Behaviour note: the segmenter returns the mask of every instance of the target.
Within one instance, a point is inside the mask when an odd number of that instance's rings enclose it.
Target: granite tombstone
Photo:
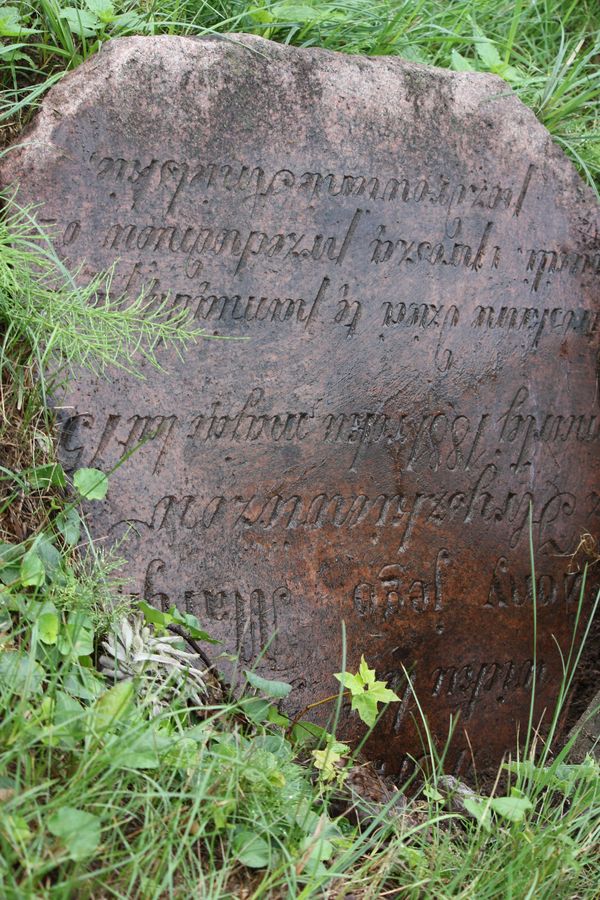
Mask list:
[[[60,400],[64,466],[111,469],[136,446],[141,445],[111,476],[108,498],[88,511],[94,537],[109,543],[123,538],[134,590],[153,602],[188,609],[249,666],[261,655],[259,671],[293,683],[290,711],[335,691],[345,622],[349,670],[364,654],[403,699],[388,710],[367,749],[387,773],[407,772],[407,754],[422,754],[406,667],[438,741],[444,742],[450,713],[460,716],[450,760],[458,771],[470,759],[469,740],[482,767],[515,746],[516,725],[526,722],[532,686],[536,689],[536,716],[553,703],[562,671],[557,645],[568,645],[583,577],[570,558],[584,532],[598,533],[599,311],[593,288],[600,266],[596,200],[543,128],[497,76],[436,70],[397,59],[371,59],[283,47],[255,37],[239,35],[221,39],[129,38],[114,41],[50,91],[30,131],[2,163],[2,184],[19,183],[18,203],[39,203],[38,219],[52,229],[61,256],[86,278],[116,263],[113,289],[186,309],[209,334],[247,340],[199,340],[182,359],[166,350],[158,351],[165,373],[146,368],[143,381],[115,371],[107,381],[81,371]],[[535,590],[538,609],[537,666],[533,664],[532,598]],[[356,736],[364,729],[347,715],[344,733]],[[529,511],[537,577],[531,578]]]

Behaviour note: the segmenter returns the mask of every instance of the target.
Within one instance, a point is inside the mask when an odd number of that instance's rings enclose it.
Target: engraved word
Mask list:
[[[531,574],[519,580],[510,570],[508,561],[505,556],[500,556],[495,564],[486,601],[483,605],[487,608],[506,608],[510,606],[520,606],[533,603],[534,589],[533,580]],[[583,584],[583,574],[579,572],[566,573],[560,578],[547,574],[536,575],[535,586],[536,606],[554,605],[559,599],[562,604],[572,604],[578,601]],[[588,593],[596,591],[593,586],[588,585]]]
[[[508,691],[529,690],[533,683],[535,671],[536,684],[541,684],[547,680],[547,665],[539,659],[536,665],[533,660],[529,659],[520,664],[513,661],[499,662],[489,662],[466,664],[460,667],[440,667],[434,671],[431,697],[452,698],[453,705],[462,709],[464,719],[468,719],[472,714],[478,701],[486,697],[493,698],[500,704],[504,704]]]
[[[460,317],[458,308],[454,305],[450,306],[442,318],[443,311],[447,308],[443,305],[423,303],[407,303],[402,302],[395,304],[385,301],[382,305],[384,312],[382,325],[386,327],[397,325],[406,328],[419,328],[423,329],[436,328],[442,328],[448,325],[454,327],[458,325]]]
[[[484,413],[474,425],[467,416],[426,413],[418,420],[411,420],[405,413],[394,419],[385,413],[367,412],[352,412],[326,415],[323,440],[328,443],[339,443],[357,446],[352,468],[355,464],[361,447],[380,444],[385,445],[395,444],[407,447],[406,468],[411,471],[417,471],[427,468],[434,471],[445,468],[451,471],[468,471],[477,466],[483,454],[479,449],[490,418],[490,414]]]
[[[295,231],[282,231],[274,234],[256,230],[243,231],[230,227],[218,228],[211,226],[164,226],[128,224],[112,224],[103,238],[102,246],[115,250],[131,250],[181,254],[186,257],[185,274],[192,280],[203,270],[207,254],[214,258],[232,258],[238,260],[235,269],[236,276],[251,260],[261,256],[272,259],[304,261],[309,260],[342,263],[348,251],[363,211],[357,208],[343,235],[306,234]]]
[[[465,524],[485,522],[492,526],[504,523],[508,524],[509,546],[513,550],[526,535],[530,506],[541,550],[549,549],[568,552],[574,536],[567,533],[566,518],[572,517],[576,509],[576,497],[549,483],[542,494],[524,490],[518,493],[501,489],[500,497],[491,491],[498,476],[497,466],[489,464],[481,471],[472,487],[464,490],[409,494],[334,494],[323,492],[310,496],[273,494],[227,497],[220,495],[208,498],[189,495],[179,498],[173,495],[164,496],[155,504],[149,521],[128,518],[114,524],[112,530],[123,524],[134,526],[139,532],[165,530],[175,538],[178,528],[193,530],[211,528],[266,531],[274,528],[320,530],[325,528],[346,529],[361,527],[398,529],[399,553],[407,549],[417,526],[439,527],[447,521],[458,521]]]
[[[475,251],[473,245],[455,241],[451,246],[446,240],[434,244],[430,241],[399,237],[388,238],[386,226],[382,224],[378,227],[375,238],[369,245],[372,250],[370,261],[377,264],[385,263],[392,259],[397,266],[418,264],[425,262],[433,266],[440,264],[455,267],[461,266],[475,272],[482,267],[493,226],[493,222],[487,222]]]
[[[556,273],[566,273],[572,276],[583,275],[587,270],[600,275],[600,252],[593,255],[586,253],[580,253],[576,251],[555,250],[542,248],[538,249],[533,248],[526,251],[527,255],[526,272],[535,272],[530,289],[536,293],[543,278],[546,277],[546,284],[550,283],[551,277]]]
[[[243,661],[250,662],[260,653],[274,665],[276,655],[277,641],[277,605],[289,603],[292,595],[284,584],[269,592],[257,588],[248,592],[236,587],[198,587],[184,592],[184,603],[186,611],[217,623],[225,622],[227,634],[235,634],[235,648]],[[166,564],[162,559],[152,559],[147,567],[144,582],[143,596],[156,607],[167,611],[172,602],[170,596],[162,589],[170,582],[165,574]]]
[[[600,331],[600,313],[582,308],[567,310],[560,307],[538,309],[534,307],[521,308],[504,306],[500,308],[478,305],[470,326],[487,330],[520,331],[530,331],[533,337],[532,346],[537,347],[545,330],[563,335],[571,331],[578,334],[590,336]]]
[[[353,595],[354,606],[358,615],[371,621],[387,622],[401,616],[405,611],[419,613],[429,610],[438,611],[443,609],[442,564],[449,564],[451,554],[443,547],[436,556],[433,575],[429,579],[417,578],[407,575],[407,566],[395,563],[384,565],[377,574],[378,584],[362,582],[355,587]]]
[[[523,408],[530,396],[528,387],[522,385],[516,392],[512,399],[509,407],[498,420],[498,424],[502,423],[500,442],[505,442],[515,447],[515,454],[510,465],[511,470],[517,473],[531,466],[531,456],[535,453],[535,443],[555,444],[576,441],[583,444],[600,440],[600,415],[588,414],[572,415],[564,415],[553,412],[540,412],[537,416],[532,413],[526,412]]]
[[[495,209],[513,209],[513,215],[519,216],[535,167],[529,164],[518,194],[513,201],[514,189],[499,184],[489,185],[485,180],[474,183],[455,183],[444,174],[409,177],[404,173],[396,173],[395,177],[377,177],[370,174],[358,174],[309,171],[299,174],[285,168],[267,174],[260,166],[233,161],[227,163],[152,159],[145,162],[124,157],[103,156],[96,150],[89,158],[94,165],[97,180],[110,184],[132,184],[135,206],[139,199],[147,193],[159,190],[165,193],[168,214],[174,210],[178,201],[191,191],[197,194],[214,188],[244,195],[241,202],[251,201],[254,206],[258,198],[266,198],[288,192],[298,195],[306,205],[321,197],[367,197],[371,200],[394,201],[434,204],[448,209],[448,213],[459,207]]]
[[[283,298],[254,295],[242,297],[238,294],[212,293],[210,282],[206,281],[199,285],[197,294],[160,292],[160,282],[155,278],[150,287],[149,304],[165,304],[175,310],[188,310],[192,319],[204,321],[290,323],[303,325],[306,330],[317,315],[318,309],[330,280],[325,277],[317,294],[312,300],[308,301],[300,297],[294,298],[287,297]]]
[[[109,414],[106,420],[95,450],[88,461],[88,465],[110,467],[135,451],[138,459],[140,454],[152,454],[151,469],[152,474],[160,473],[167,454],[175,437],[178,421],[177,416],[147,415],[135,415],[128,417],[118,414]],[[60,446],[66,460],[65,465],[71,470],[79,464],[85,449],[82,436],[82,429],[91,430],[95,420],[91,414],[78,414],[67,419],[62,426],[60,434]]]
[[[509,692],[530,690],[535,676],[536,684],[540,685],[548,681],[548,668],[545,661],[527,659],[519,662],[513,660],[472,662],[457,666],[441,666],[435,669],[426,680],[426,684],[419,686],[419,681],[423,681],[416,666],[408,683],[404,669],[387,672],[384,676],[390,687],[400,694],[401,702],[393,711],[391,730],[395,735],[402,732],[407,714],[415,707],[414,692],[437,698],[443,697],[447,705],[461,710],[463,719],[469,719],[480,702],[494,700],[499,704],[505,704]]]
[[[276,657],[277,643],[277,605],[282,604],[289,605],[290,593],[286,586],[279,586],[270,594],[260,589],[256,589],[246,592],[238,588],[225,589],[212,587],[197,589],[186,593],[187,606],[194,610],[202,609],[202,617],[212,621],[230,623],[235,631],[236,651],[244,662],[250,662],[260,653],[264,651],[264,657],[274,663]]]
[[[209,415],[201,414],[194,417],[191,424],[192,430],[187,436],[193,443],[203,443],[217,440],[243,442],[252,442],[262,439],[278,442],[283,441],[303,441],[309,434],[310,420],[314,418],[314,413],[302,412],[287,412],[276,414],[258,414],[258,408],[264,399],[264,389],[256,387],[252,390],[237,413],[229,415],[218,414],[222,404],[218,401],[213,401]]]

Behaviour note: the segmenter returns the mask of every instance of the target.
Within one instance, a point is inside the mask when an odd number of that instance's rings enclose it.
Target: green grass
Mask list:
[[[577,767],[568,764],[568,750],[553,741],[581,645],[571,647],[549,740],[542,742],[530,721],[526,755],[500,770],[495,791],[467,796],[467,808],[451,796],[439,762],[410,786],[404,811],[384,807],[341,816],[338,793],[349,797],[341,766],[329,754],[319,771],[313,751],[332,740],[294,728],[278,712],[273,685],[250,686],[234,699],[214,684],[200,705],[191,700],[189,678],[139,665],[134,679],[116,684],[99,668],[103,642],[133,616],[112,578],[114,559],[76,556],[83,522],[64,494],[64,475],[55,462],[51,422],[45,410],[45,370],[50,357],[57,368],[84,364],[100,372],[108,359],[132,370],[141,352],[151,359],[157,341],[171,340],[180,346],[199,336],[162,309],[143,316],[143,300],[127,308],[107,299],[111,273],[82,289],[59,262],[46,235],[32,232],[28,211],[8,213],[0,227],[0,524],[0,756],[0,896],[9,898],[328,897],[592,898],[598,895],[600,843],[599,766],[590,759]],[[547,127],[591,185],[599,186],[600,10],[595,0],[436,0],[257,3],[189,0],[66,0],[16,0],[0,8],[0,146],[19,135],[49,87],[113,36],[132,34],[199,34],[242,30],[299,46],[318,46],[349,53],[391,54],[444,67],[494,72],[504,78]],[[147,623],[147,640],[160,640],[164,625]]]
[[[2,357],[7,362],[14,357],[14,344],[24,343],[36,357],[40,373],[46,371],[52,366],[63,372],[84,366],[100,375],[109,364],[133,373],[137,364],[142,358],[158,366],[155,354],[157,345],[168,344],[180,351],[204,334],[201,329],[189,327],[187,311],[175,311],[165,302],[157,304],[141,296],[125,303],[111,291],[111,273],[100,274],[84,287],[77,286],[81,280],[77,271],[69,271],[56,254],[50,236],[40,230],[31,211],[12,208],[0,224],[0,322],[4,323]]]

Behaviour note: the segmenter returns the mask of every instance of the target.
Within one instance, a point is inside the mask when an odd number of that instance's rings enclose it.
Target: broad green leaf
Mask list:
[[[464,72],[475,71],[475,68],[469,60],[468,60],[457,51],[453,49],[451,53],[451,62],[453,71]]]
[[[251,8],[247,10],[247,14],[256,22],[260,24],[269,24],[275,20],[273,15],[264,8],[257,7],[255,8]]]
[[[39,587],[44,584],[45,576],[45,571],[43,563],[35,548],[31,548],[22,558],[20,566],[20,579],[23,586],[32,586]]]
[[[258,697],[245,698],[241,706],[245,716],[255,723],[258,724],[268,720],[270,711],[272,705],[268,699]]]
[[[98,18],[90,12],[85,10],[81,10],[71,7],[66,7],[61,9],[59,14],[61,18],[65,19],[72,33],[81,37],[94,37],[101,28],[101,24]]]
[[[161,761],[161,754],[167,752],[173,741],[150,726],[132,739],[125,735],[118,739],[118,748],[112,764],[117,767],[137,770],[158,768]]]
[[[52,486],[63,488],[67,485],[64,471],[61,465],[57,463],[55,464],[48,464],[36,467],[28,471],[26,474],[27,479],[32,488],[37,489],[47,489]]]
[[[406,842],[401,842],[398,847],[398,855],[407,862],[410,867],[416,870],[422,869],[426,870],[429,863],[428,857],[421,851],[411,846]]]
[[[546,786],[549,784],[548,777],[550,770],[545,767],[538,767],[530,760],[518,760],[503,764],[502,768],[507,771],[512,772],[518,775],[520,779],[528,779],[540,786]]]
[[[351,691],[352,695],[362,693],[364,690],[364,683],[362,679],[359,675],[354,675],[347,672],[338,673],[333,676],[335,678],[346,688]]]
[[[18,613],[24,617],[31,621],[35,619],[35,609],[38,605],[38,601],[34,598],[23,593],[12,590],[8,592],[3,592],[3,599],[7,608]]]
[[[65,688],[72,696],[85,700],[93,700],[97,698],[105,691],[106,687],[105,682],[83,668],[78,668],[75,672],[72,668],[69,672],[63,682]]]
[[[233,853],[236,858],[241,864],[250,868],[262,868],[267,867],[271,859],[271,848],[269,843],[262,837],[254,831],[246,828],[237,827],[235,831],[232,845]]]
[[[251,747],[246,756],[246,763],[241,774],[242,779],[245,783],[253,785],[253,790],[264,787],[265,782],[276,783],[280,788],[285,782],[285,778],[281,781],[280,763],[278,759],[274,754],[255,746],[255,742],[251,740]],[[272,776],[276,777],[272,782]]]
[[[0,36],[15,36],[20,28],[20,12],[18,8],[13,6],[4,6],[0,8]],[[12,31],[4,30],[9,28],[13,29]]]
[[[180,612],[174,604],[168,609],[168,615],[172,616],[174,622],[181,624],[187,631],[192,639],[202,640],[214,644],[218,644],[222,642],[211,637],[206,631],[202,630],[199,620],[193,614]]]
[[[370,697],[378,702],[385,703],[396,702],[400,702],[400,699],[395,692],[387,687],[385,682],[377,681],[370,685],[366,692]]]
[[[62,691],[57,691],[55,697],[52,738],[57,738],[61,746],[68,749],[73,749],[78,741],[84,736],[85,724],[84,720],[85,712],[77,700]]]
[[[51,646],[56,644],[59,632],[60,620],[57,608],[52,602],[46,601],[41,605],[37,618],[38,632],[40,640],[45,644]]]
[[[568,797],[580,783],[597,782],[600,778],[600,767],[595,759],[589,754],[581,763],[575,764],[559,764],[557,765],[552,777],[553,784],[563,792]]]
[[[523,820],[526,812],[534,807],[526,797],[500,797],[492,798],[489,802],[490,808],[498,815],[513,822],[519,822]]]
[[[92,710],[92,723],[94,731],[98,734],[102,734],[110,729],[128,713],[134,696],[134,686],[132,681],[127,680],[114,685],[97,699]]]
[[[53,835],[59,838],[73,860],[80,860],[92,855],[100,843],[101,831],[101,822],[98,816],[72,807],[65,806],[58,809],[50,816],[47,823],[48,829]]]
[[[135,29],[137,32],[144,33],[144,32],[153,33],[154,25],[154,21],[153,17],[147,14],[143,16],[133,11],[129,11],[115,16],[113,20],[113,24],[116,29],[121,30]]]
[[[82,717],[85,711],[79,702],[64,691],[57,690],[55,696],[55,701],[54,716],[56,724],[64,725],[66,722],[75,720]],[[81,721],[78,727],[78,731],[82,729],[83,725]]]
[[[360,694],[352,695],[351,705],[352,709],[356,711],[364,723],[370,728],[374,726],[377,718],[377,703],[370,697],[368,692],[364,691]]]
[[[288,817],[290,821],[298,825],[305,833],[312,834],[319,824],[320,817],[315,813],[311,806],[309,797],[303,797],[297,805],[288,811]]]
[[[47,535],[43,534],[37,538],[33,547],[42,561],[46,574],[50,577],[59,569],[62,559],[60,554]]]
[[[14,844],[27,843],[32,839],[33,835],[24,817],[17,815],[3,815],[2,830],[4,830],[10,842]]]
[[[321,771],[323,780],[329,782],[340,775],[340,769],[336,766],[342,759],[346,755],[351,751],[348,745],[335,741],[324,749],[311,751],[314,759],[314,764],[317,769]]]
[[[423,793],[426,798],[434,802],[438,803],[443,801],[444,799],[443,795],[431,785],[426,785],[423,790]]]
[[[212,735],[212,729],[211,725],[204,722],[197,724],[192,727],[185,730],[185,736],[192,739],[198,744],[206,744]]]
[[[15,37],[35,33],[36,29],[26,28],[20,20],[20,13],[18,8],[13,6],[2,6],[0,9],[0,38],[9,37]]]
[[[252,740],[252,747],[268,752],[280,760],[290,760],[293,755],[293,751],[288,741],[281,734],[258,734]]]
[[[37,661],[27,654],[19,650],[5,650],[0,653],[0,681],[9,689],[18,694],[27,695],[39,692],[44,676],[44,671]]]
[[[484,33],[478,26],[474,24],[474,33],[475,47],[477,54],[486,67],[493,71],[498,68],[502,67],[502,60],[498,51],[495,45]]]
[[[304,853],[310,851],[309,862],[315,863],[329,860],[333,853],[333,845],[331,841],[324,838],[319,830],[316,834],[307,836],[303,841],[301,845],[301,849]],[[309,865],[308,872],[315,872],[314,868]]]
[[[375,684],[376,677],[376,673],[374,669],[370,669],[365,659],[364,655],[362,655],[360,664],[358,674],[364,685],[368,685]]]
[[[113,4],[108,0],[85,0],[85,4],[91,12],[93,14],[102,22],[109,25],[115,18],[115,12]]]
[[[407,42],[403,42],[399,54],[402,58],[408,60],[428,65],[430,63],[430,59],[427,54],[427,51],[420,48],[414,44]]]
[[[161,756],[161,763],[169,767],[186,769],[195,765],[198,761],[198,748],[196,742],[192,739],[184,736],[178,740],[171,742],[172,746]]]
[[[174,620],[173,615],[169,612],[164,612],[155,608],[142,600],[138,602],[139,607],[143,613],[146,621],[159,629],[166,629]]]
[[[487,801],[478,799],[474,797],[467,796],[463,798],[464,808],[475,818],[477,822],[488,834],[491,830],[491,819],[489,806]]]
[[[291,733],[291,738],[294,744],[299,745],[321,743],[332,739],[332,735],[320,726],[308,721],[300,720],[293,727]]]
[[[54,523],[55,527],[62,535],[67,545],[71,547],[76,545],[80,539],[81,519],[79,514],[76,509],[70,508],[61,513],[55,518]]]
[[[267,696],[276,699],[282,699],[288,696],[292,689],[291,685],[283,681],[271,680],[262,677],[251,671],[245,670],[245,675],[247,680],[251,686],[260,691]]]
[[[321,18],[323,14],[316,9],[306,5],[282,2],[271,7],[271,12],[277,22],[291,22],[301,24],[309,24]]]
[[[31,56],[21,51],[13,48],[20,45],[12,45],[12,48],[8,46],[0,47],[0,59],[4,58],[6,61],[11,62],[24,61],[32,68],[36,65],[35,64]],[[38,29],[30,29],[31,34]]]
[[[290,724],[290,718],[280,713],[275,706],[271,706],[269,710],[267,719],[271,723],[277,726],[284,728],[288,728]]]
[[[327,875],[327,870],[323,865],[323,861],[331,860],[334,850],[332,840],[338,840],[341,836],[340,829],[323,813],[300,845],[303,859],[307,859],[302,874],[304,876],[314,876],[321,877]]]
[[[526,76],[520,70],[513,66],[509,65],[504,65],[497,71],[504,79],[512,84],[521,84],[526,80]]]
[[[13,563],[21,558],[22,550],[21,545],[8,543],[0,541],[0,565],[6,565],[10,563]]]
[[[90,468],[83,468],[76,471],[73,477],[73,481],[76,489],[82,497],[88,500],[101,500],[105,498],[108,490],[108,477],[98,469]]]
[[[60,631],[57,645],[60,653],[65,656],[78,657],[86,656],[92,653],[94,648],[94,627],[90,618],[82,613],[71,613],[68,618],[66,625]]]
[[[387,683],[375,680],[376,674],[374,669],[369,668],[363,656],[357,674],[353,675],[347,672],[334,674],[334,677],[349,689],[352,697],[351,702],[352,709],[358,712],[359,716],[368,727],[373,727],[377,718],[377,703],[399,702],[400,698],[391,690],[387,688]]]

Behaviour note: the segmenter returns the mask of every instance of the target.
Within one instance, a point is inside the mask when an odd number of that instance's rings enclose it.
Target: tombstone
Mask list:
[[[250,35],[217,39],[139,37],[114,40],[49,92],[30,131],[2,163],[2,184],[20,183],[18,203],[43,203],[37,213],[66,264],[83,264],[82,280],[116,263],[113,291],[186,310],[208,333],[183,355],[159,347],[162,372],[143,366],[144,381],[114,370],[106,381],[82,371],[59,399],[62,461],[71,470],[88,465],[112,472],[107,501],[89,506],[89,527],[105,547],[119,541],[135,591],[152,602],[191,611],[245,666],[293,684],[288,712],[335,692],[345,632],[348,670],[355,671],[362,653],[403,699],[388,708],[366,750],[390,774],[406,773],[409,758],[422,756],[422,724],[404,673],[408,670],[438,746],[443,746],[451,714],[458,722],[447,764],[460,772],[475,753],[479,769],[497,762],[527,723],[532,687],[536,693],[535,721],[554,704],[562,671],[559,652],[569,646],[583,575],[571,555],[585,532],[599,533],[599,309],[593,286],[600,267],[597,208],[592,194],[534,116],[497,76],[443,71],[395,59],[371,59],[284,47]],[[340,733],[357,739],[365,728],[345,709]],[[534,668],[532,599],[537,594],[537,654]],[[529,511],[537,574],[531,577]]]

